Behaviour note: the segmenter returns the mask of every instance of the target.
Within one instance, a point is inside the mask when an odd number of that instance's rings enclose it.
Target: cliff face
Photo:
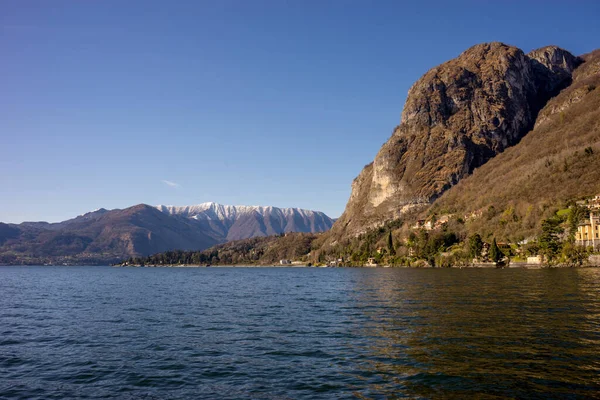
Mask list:
[[[470,233],[478,233],[485,237],[494,236],[502,240],[518,241],[539,234],[542,220],[552,214],[556,207],[568,201],[600,194],[600,49],[581,57],[585,62],[573,72],[571,84],[550,100],[539,113],[534,128],[517,144],[491,160],[436,200],[431,210],[431,214],[453,213],[460,216],[471,215],[466,226]],[[490,206],[494,206],[495,211],[489,212]]]
[[[334,226],[333,233],[340,235],[354,235],[368,228],[397,217],[413,207],[430,203],[474,170],[505,149],[517,143],[533,126],[539,111],[548,99],[570,83],[573,71],[580,62],[578,58],[557,47],[551,46],[536,50],[526,55],[520,49],[500,43],[479,44],[467,50],[456,58],[430,70],[410,88],[400,124],[378,153],[373,163],[368,165],[353,182],[351,196],[344,213]]]

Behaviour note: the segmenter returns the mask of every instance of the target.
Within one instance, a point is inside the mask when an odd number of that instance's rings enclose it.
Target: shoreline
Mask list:
[[[111,265],[111,267],[118,268],[302,268],[321,269],[344,268],[384,269],[532,269],[562,269],[599,268],[600,265],[583,265],[579,266],[557,265],[550,266],[539,264],[515,263],[517,265],[499,266],[480,263],[482,264],[473,264],[465,266],[439,267],[387,266],[383,265],[379,266],[318,266],[296,265],[277,265],[273,264],[249,265],[245,264],[227,265],[146,265]]]

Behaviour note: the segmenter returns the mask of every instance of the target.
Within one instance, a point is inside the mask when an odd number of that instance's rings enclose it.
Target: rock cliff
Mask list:
[[[527,133],[519,143],[495,157],[442,195],[426,213],[430,215],[450,213],[460,216],[468,216],[466,226],[467,232],[514,242],[539,235],[543,219],[550,217],[558,207],[563,207],[567,202],[597,195],[600,191],[600,49],[581,57],[584,63],[573,71],[571,84],[550,100],[538,114],[534,129]]]
[[[455,58],[430,70],[410,88],[400,124],[380,150],[372,163],[366,166],[353,183],[351,196],[344,213],[333,227],[333,236],[354,235],[383,222],[397,217],[413,207],[429,204],[447,190],[497,154],[518,142],[534,125],[538,112],[548,100],[571,82],[573,70],[579,65],[580,59],[555,46],[544,47],[527,54],[515,47],[496,42],[473,46]]]

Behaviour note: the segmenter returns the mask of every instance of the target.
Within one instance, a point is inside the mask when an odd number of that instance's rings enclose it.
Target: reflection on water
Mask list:
[[[582,397],[596,395],[600,387],[600,269],[580,270],[503,270],[499,271],[465,270],[404,271],[400,274],[371,274],[357,281],[356,296],[359,303],[373,305],[362,309],[363,316],[355,328],[359,336],[372,338],[357,351],[368,353],[367,361],[355,374],[370,383],[363,394],[368,397],[379,393],[400,394],[430,398],[449,397],[463,398],[479,394],[490,396],[523,398],[539,395]]]
[[[166,269],[116,269],[104,267],[50,267],[24,268],[2,267],[0,277],[0,398],[71,398],[213,398],[217,399],[442,398],[600,398],[600,269],[522,270],[435,270],[252,268]]]

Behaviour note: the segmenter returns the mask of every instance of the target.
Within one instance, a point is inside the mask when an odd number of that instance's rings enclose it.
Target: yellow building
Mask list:
[[[589,247],[593,247],[595,249],[600,249],[600,211],[594,210],[590,212],[590,216],[589,220],[579,224],[575,239],[576,239],[576,244],[583,246]]]

